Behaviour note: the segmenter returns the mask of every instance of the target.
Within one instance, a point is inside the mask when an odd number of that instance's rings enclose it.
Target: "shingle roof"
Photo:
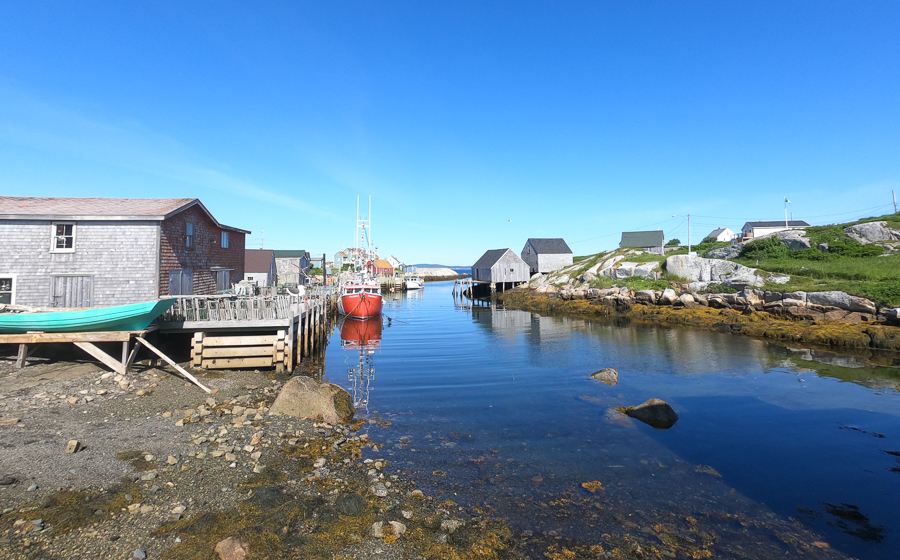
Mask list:
[[[128,220],[137,219],[161,221],[193,206],[198,205],[217,226],[223,229],[249,234],[251,232],[219,223],[197,198],[177,198],[173,199],[161,198],[148,199],[134,198],[94,198],[64,197],[8,197],[0,196],[0,219],[57,219],[80,220]]]
[[[531,244],[537,254],[572,254],[572,251],[562,238],[529,238],[526,242]]]
[[[275,258],[301,258],[305,256],[309,256],[308,252],[304,250],[274,250],[274,254]]]
[[[729,228],[717,228],[708,234],[706,237],[716,237],[722,233]]]
[[[662,230],[656,230],[652,231],[623,232],[619,247],[635,247],[640,248],[659,247],[663,245],[664,239],[664,234]]]
[[[760,228],[785,227],[785,220],[777,220],[775,221],[764,221],[746,222],[742,228],[742,231],[748,231],[753,228]],[[791,220],[787,222],[788,227],[809,227],[811,225],[801,220]]]
[[[503,249],[487,250],[482,256],[471,268],[490,268],[507,252],[512,250],[508,248]]]
[[[250,273],[269,273],[271,270],[271,266],[274,254],[274,250],[258,249],[245,249],[245,272]]]

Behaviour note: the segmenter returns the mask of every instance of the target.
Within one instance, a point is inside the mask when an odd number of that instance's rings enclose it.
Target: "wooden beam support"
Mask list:
[[[148,349],[156,354],[174,368],[185,377],[202,389],[207,393],[211,393],[211,390],[205,386],[191,374],[184,369],[149,342],[142,338],[137,338],[136,341],[143,345]]]
[[[125,364],[120,362],[96,346],[91,342],[73,342],[74,345],[83,350],[102,363],[114,371],[122,375],[126,374]]]
[[[0,335],[0,344],[8,343],[16,344],[55,343],[78,342],[122,342],[130,340],[133,334],[138,333],[142,333],[144,331],[111,331],[109,332],[67,333],[37,333],[15,334],[6,334]]]
[[[28,345],[22,342],[19,346],[18,354],[15,366],[17,370],[25,367],[28,355]]]

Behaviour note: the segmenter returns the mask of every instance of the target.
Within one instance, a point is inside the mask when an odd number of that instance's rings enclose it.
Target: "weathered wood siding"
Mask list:
[[[199,207],[194,206],[163,221],[160,230],[160,270],[158,290],[159,295],[167,295],[169,291],[170,272],[174,270],[193,270],[193,294],[202,295],[215,294],[217,289],[216,276],[213,267],[231,268],[230,283],[236,283],[243,279],[245,251],[245,234],[229,230],[229,248],[221,248],[221,235],[223,230],[210,220]],[[191,248],[186,247],[186,226],[189,222],[193,225],[193,244]]]
[[[573,264],[573,254],[539,254],[537,260],[537,266],[535,269],[536,272],[546,273],[558,270],[566,266]]]
[[[529,265],[517,255],[511,251],[507,251],[491,268],[491,281],[495,283],[508,282],[527,282],[530,278],[530,272]]]
[[[74,252],[51,253],[52,222],[48,220],[0,220],[0,274],[11,273],[16,275],[16,304],[34,306],[52,306],[53,285],[65,286],[66,282],[54,280],[59,275],[90,277],[90,290],[89,299],[92,306],[121,305],[157,299],[158,249],[158,223],[150,221],[91,221],[75,222]],[[86,282],[71,283],[80,289]],[[84,294],[78,293],[77,300],[84,301]]]
[[[475,268],[473,265],[473,280],[479,281],[496,283],[507,282],[524,282],[530,279],[530,273],[529,265],[511,250],[507,250],[501,257],[494,262],[490,268],[483,267]]]

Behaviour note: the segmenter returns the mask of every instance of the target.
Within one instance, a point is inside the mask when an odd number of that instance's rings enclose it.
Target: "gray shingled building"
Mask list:
[[[530,274],[551,272],[572,264],[573,260],[573,253],[563,238],[529,238],[526,243],[521,253],[521,258],[530,266]]]
[[[499,284],[515,284],[526,282],[530,279],[529,265],[510,249],[487,250],[483,255],[472,267],[472,279],[476,282]]]
[[[623,232],[619,246],[621,248],[639,248],[652,253],[664,254],[664,234],[662,230],[655,230],[651,231],[643,231]]]

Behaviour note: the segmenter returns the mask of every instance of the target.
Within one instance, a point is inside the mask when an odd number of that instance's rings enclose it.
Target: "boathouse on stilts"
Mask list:
[[[472,280],[471,297],[481,297],[490,296],[515,287],[530,280],[530,266],[510,248],[487,250],[482,256],[472,267]]]

